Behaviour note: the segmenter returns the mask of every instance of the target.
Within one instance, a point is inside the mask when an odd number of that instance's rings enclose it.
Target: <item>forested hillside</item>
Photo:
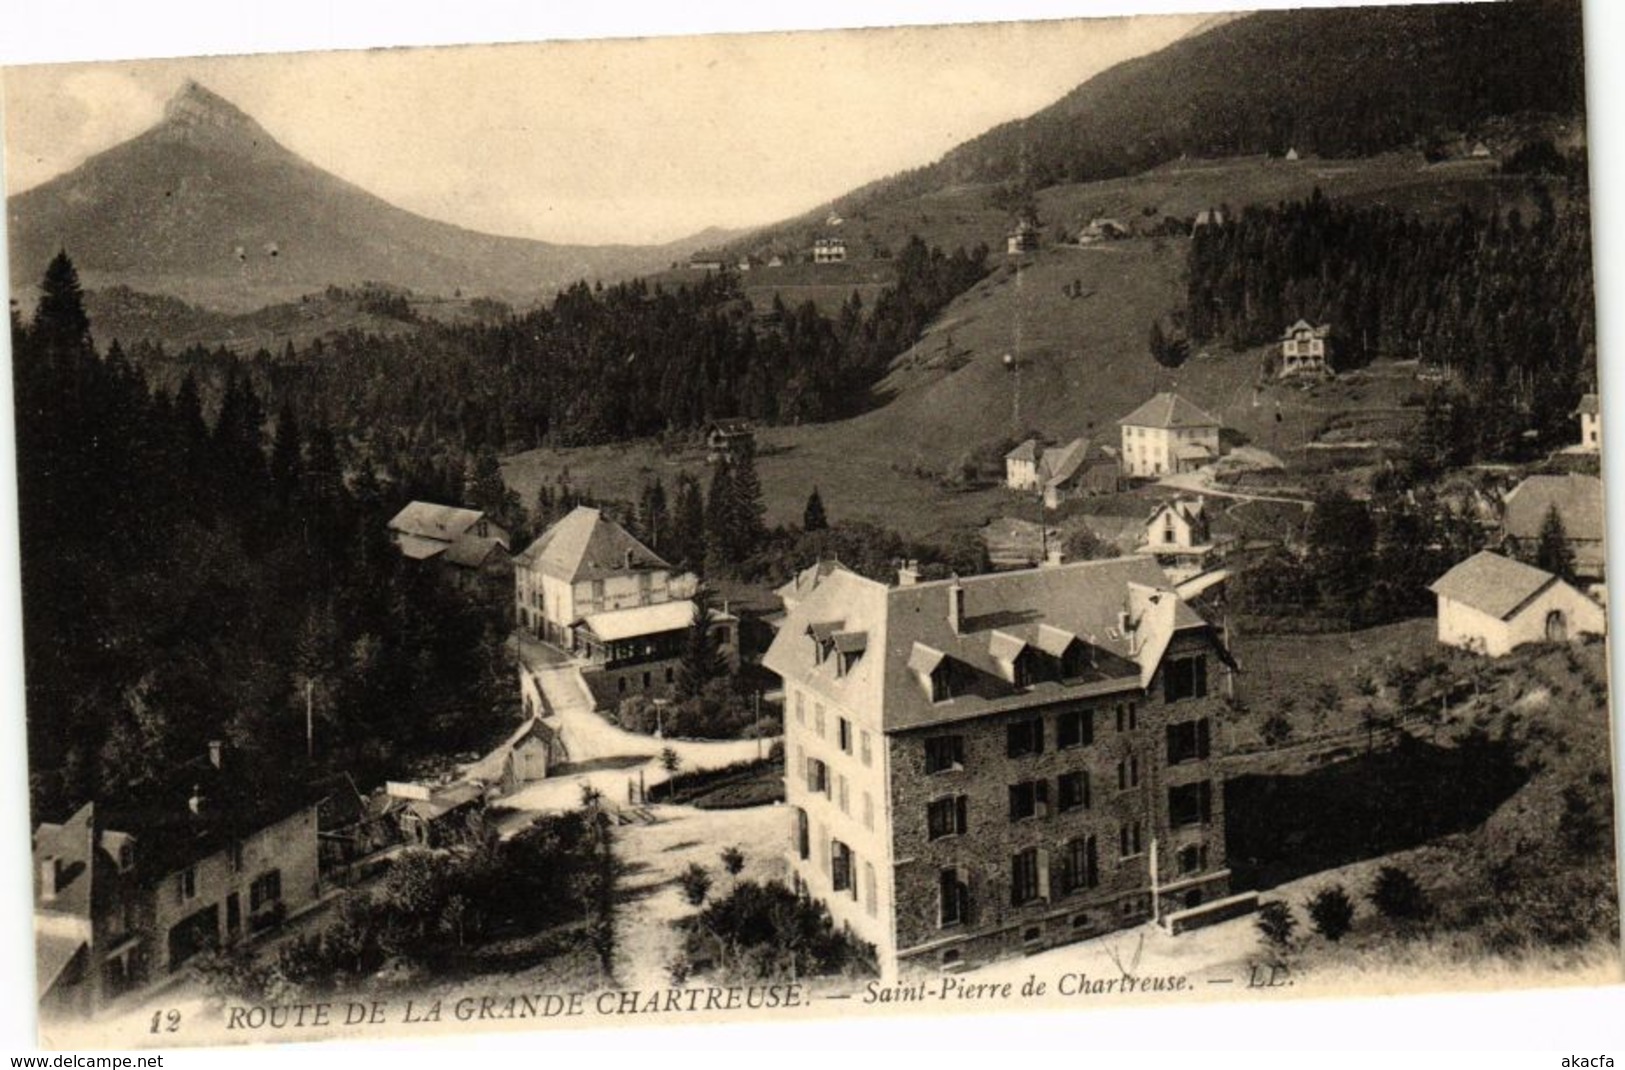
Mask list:
[[[227,352],[194,350],[171,356],[147,344],[131,349],[135,361],[176,381],[189,370],[218,383],[242,370],[277,403],[287,399],[302,418],[380,438],[410,438],[465,450],[515,451],[541,445],[583,445],[692,429],[713,418],[739,416],[766,422],[809,422],[845,415],[865,405],[869,388],[942,307],[986,273],[987,250],[946,254],[915,239],[897,256],[897,282],[867,307],[854,295],[834,318],[821,315],[812,304],[753,310],[732,274],[711,275],[677,289],[652,288],[640,280],[608,287],[572,286],[541,310],[493,324],[426,323],[413,333],[355,333],[241,361]]]
[[[1198,230],[1189,250],[1187,319],[1194,341],[1221,340],[1238,349],[1272,342],[1284,326],[1301,317],[1332,325],[1331,358],[1339,369],[1362,367],[1377,355],[1419,359],[1449,373],[1475,417],[1450,437],[1473,459],[1507,459],[1525,430],[1537,431],[1543,441],[1563,441],[1577,397],[1595,386],[1595,320],[1589,214],[1583,193],[1559,209],[1543,191],[1536,215],[1526,220],[1516,209],[1479,214],[1465,207],[1448,219],[1430,221],[1380,207],[1350,207],[1327,200],[1317,193],[1306,201],[1248,210],[1236,220]]]
[[[1259,12],[1104,71],[1044,110],[971,139],[931,165],[874,183],[837,201],[849,217],[876,203],[906,200],[967,183],[1002,183],[1023,190],[1129,175],[1178,158],[1298,153],[1326,157],[1358,157],[1403,147],[1424,148],[1436,139],[1476,129],[1493,119],[1524,114],[1584,118],[1584,77],[1581,7],[1575,0],[1516,0],[1512,2]]]
[[[514,702],[500,609],[452,598],[427,571],[404,569],[383,524],[412,488],[399,483],[386,495],[368,469],[347,485],[335,434],[282,408],[269,441],[267,410],[245,376],[232,376],[211,421],[192,380],[154,393],[117,345],[96,353],[72,262],[58,256],[45,278],[44,295],[31,324],[12,313],[29,754],[36,818],[55,819],[88,799],[127,806],[176,789],[181,764],[200,756],[207,741],[220,739],[245,754],[243,798],[274,805],[328,771],[350,771],[362,784],[400,770],[416,756],[477,746],[508,724]],[[307,704],[314,725],[312,761],[305,761]],[[403,471],[405,459],[383,459]]]

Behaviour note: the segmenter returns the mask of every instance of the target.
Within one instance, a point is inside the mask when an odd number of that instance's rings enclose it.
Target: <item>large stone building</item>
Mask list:
[[[827,905],[837,923],[875,946],[883,971],[952,969],[1061,944],[1155,917],[1175,924],[1183,911],[1202,911],[1228,895],[1222,790],[1212,747],[1232,664],[1218,631],[1175,595],[1152,560],[1129,557],[930,582],[905,577],[893,588],[842,570],[830,574],[792,611],[763,661],[785,684],[786,793],[791,815],[789,861],[797,888]]]
[[[673,567],[598,509],[580,506],[553,525],[515,559],[515,597],[519,624],[533,635],[575,656],[582,670],[598,675],[590,682],[596,694],[610,697],[641,693],[662,694],[672,687],[686,632],[695,615],[693,576],[673,574]],[[722,654],[737,664],[737,621],[732,615],[712,610],[712,620]]]
[[[1177,394],[1164,392],[1157,394],[1119,422],[1122,431],[1121,462],[1123,474],[1131,478],[1152,478],[1194,470],[1216,461],[1221,454],[1221,421]]]

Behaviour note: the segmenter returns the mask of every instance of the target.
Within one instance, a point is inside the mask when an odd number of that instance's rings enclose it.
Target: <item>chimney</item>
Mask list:
[[[42,900],[50,901],[55,899],[57,895],[60,877],[60,859],[54,855],[46,855],[40,859],[40,891]]]
[[[1044,567],[1057,567],[1065,564],[1065,550],[1059,547],[1048,547],[1044,563]]]
[[[216,769],[221,769],[223,761],[223,742],[219,740],[212,740],[207,743],[208,757],[211,766]]]
[[[919,580],[919,566],[917,560],[911,559],[905,561],[899,569],[898,576],[898,587],[910,587],[916,585]]]
[[[948,621],[955,636],[961,633],[964,623],[964,600],[963,587],[956,574],[948,587]]]

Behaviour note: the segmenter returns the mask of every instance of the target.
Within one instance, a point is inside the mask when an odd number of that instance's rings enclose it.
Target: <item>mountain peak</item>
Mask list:
[[[253,143],[263,145],[272,140],[254,119],[230,102],[194,80],[188,79],[165,105],[164,120],[160,127],[168,134],[189,140],[218,138],[222,135],[239,137],[246,136]]]

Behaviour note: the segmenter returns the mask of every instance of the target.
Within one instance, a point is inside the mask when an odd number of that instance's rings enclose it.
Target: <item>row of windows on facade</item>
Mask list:
[[[273,869],[257,877],[250,885],[250,911],[257,914],[261,909],[274,906],[282,898],[280,870]],[[190,867],[177,873],[175,880],[177,902],[185,903],[197,898],[197,867]],[[240,853],[233,851],[233,871],[241,871]]]
[[[815,757],[806,757],[806,783],[809,793],[823,795],[837,804],[842,813],[850,815],[850,784],[845,774],[831,774],[827,763]],[[875,827],[875,808],[872,794],[866,791],[863,794],[863,820],[865,827],[871,830]]]
[[[1206,717],[1169,725],[1166,729],[1167,762],[1171,765],[1208,758],[1211,752],[1209,721]],[[925,773],[932,774],[961,771],[965,768],[965,738],[958,733],[927,737],[924,741]],[[1045,748],[1045,720],[1040,716],[1012,722],[1006,726],[1006,758],[1017,758],[1041,755]],[[1091,745],[1095,737],[1092,710],[1064,711],[1056,717],[1056,749],[1064,750]],[[1133,702],[1117,704],[1116,725],[1119,733],[1137,730],[1137,708]]]
[[[1171,787],[1167,790],[1170,827],[1178,827],[1210,823],[1212,815],[1212,782],[1205,780]],[[934,840],[967,833],[969,829],[969,796],[955,795],[932,800],[927,807],[927,839]],[[1009,822],[1016,822],[1050,816],[1049,780],[1039,779],[1009,786]],[[1092,806],[1090,778],[1086,772],[1071,772],[1056,779],[1056,811],[1063,814]],[[1138,763],[1131,759],[1119,766],[1119,789],[1127,790],[1138,785]]]
[[[1062,897],[1098,888],[1100,876],[1097,839],[1092,835],[1071,839],[1053,854],[1048,848],[1028,847],[1010,856],[1009,902],[1016,907],[1053,902]],[[974,923],[974,897],[968,868],[948,867],[939,871],[939,926],[944,927]],[[1175,854],[1180,875],[1198,872],[1207,866],[1207,846],[1190,844]],[[1125,859],[1141,853],[1140,829],[1137,824],[1123,828],[1120,850]],[[1147,908],[1148,902],[1138,895],[1124,901],[1126,915]]]
[[[820,867],[830,880],[832,891],[849,895],[855,901],[859,899],[860,891],[858,884],[859,860],[850,846],[839,839],[831,838],[828,842],[828,851],[820,851]],[[877,878],[873,862],[862,863],[863,886],[861,891],[865,912],[872,917],[878,916],[878,901]],[[807,811],[797,808],[797,856],[804,861],[810,859],[813,835]]]
[[[836,726],[836,743],[842,754],[853,755],[856,741],[861,751],[861,760],[866,767],[873,764],[873,746],[871,733],[867,730],[859,730],[845,717],[838,714],[835,718]],[[814,702],[813,731],[819,740],[827,738],[826,710],[823,704]],[[794,704],[797,723],[803,726],[807,725],[805,693],[796,692]]]

